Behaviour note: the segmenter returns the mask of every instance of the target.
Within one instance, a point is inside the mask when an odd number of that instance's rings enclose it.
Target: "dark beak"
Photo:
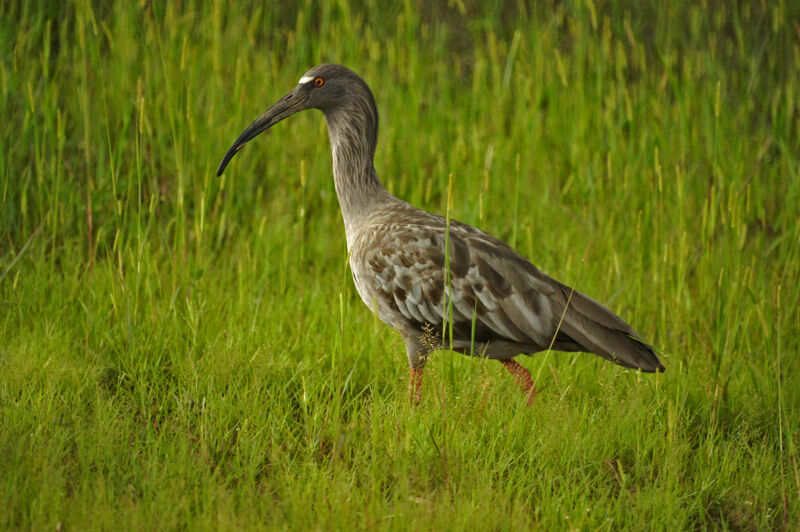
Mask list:
[[[280,121],[297,112],[306,109],[306,103],[307,99],[305,95],[301,95],[301,89],[298,87],[287,94],[272,106],[245,129],[224,156],[217,170],[217,176],[221,176],[225,168],[234,155],[250,140]]]

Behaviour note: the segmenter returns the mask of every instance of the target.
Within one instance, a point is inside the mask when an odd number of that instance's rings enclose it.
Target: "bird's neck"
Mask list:
[[[374,102],[369,99],[359,99],[325,112],[332,152],[334,181],[340,207],[344,220],[348,243],[348,248],[361,221],[380,204],[391,197],[380,182],[373,164],[373,158],[377,139],[378,117]]]

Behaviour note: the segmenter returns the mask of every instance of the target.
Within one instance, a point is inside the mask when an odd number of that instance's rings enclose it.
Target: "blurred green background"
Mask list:
[[[800,234],[800,4],[792,2],[649,2],[595,1],[516,3],[303,1],[76,2],[0,2],[0,448],[0,525],[4,528],[291,528],[793,529],[800,518],[799,424]],[[215,167],[240,131],[321,61],[346,64],[371,84],[382,117],[375,167],[390,192],[422,208],[444,214],[452,178],[451,215],[508,241],[547,273],[608,304],[661,349],[667,374],[641,376],[588,355],[551,353],[521,360],[545,389],[531,410],[498,364],[446,352],[435,354],[427,369],[423,405],[412,410],[406,402],[407,365],[401,339],[363,308],[350,280],[343,230],[332,182],[327,134],[320,112],[301,113],[249,144],[218,180]]]

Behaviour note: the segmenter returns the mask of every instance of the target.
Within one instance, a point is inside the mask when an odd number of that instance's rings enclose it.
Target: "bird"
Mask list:
[[[511,246],[485,232],[456,220],[424,211],[390,194],[380,181],[373,163],[378,137],[378,110],[371,88],[357,73],[342,65],[329,63],[315,66],[301,76],[296,86],[259,116],[238,137],[220,162],[217,173],[220,177],[233,156],[252,139],[284,119],[305,109],[321,110],[326,120],[332,156],[333,179],[344,225],[350,267],[356,289],[363,302],[380,320],[398,331],[403,338],[410,371],[408,392],[412,405],[420,403],[423,370],[431,352],[443,349],[500,361],[515,379],[530,405],[537,392],[529,371],[514,358],[550,350],[593,353],[621,366],[651,373],[665,371],[654,348],[629,324],[594,299],[547,276]]]

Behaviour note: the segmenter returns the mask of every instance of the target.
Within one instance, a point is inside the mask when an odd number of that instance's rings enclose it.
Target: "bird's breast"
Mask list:
[[[359,272],[355,266],[351,262],[351,268],[355,287],[361,299],[369,309],[370,308],[373,312],[376,311],[377,299],[377,295],[368,276],[366,276],[364,272]]]

